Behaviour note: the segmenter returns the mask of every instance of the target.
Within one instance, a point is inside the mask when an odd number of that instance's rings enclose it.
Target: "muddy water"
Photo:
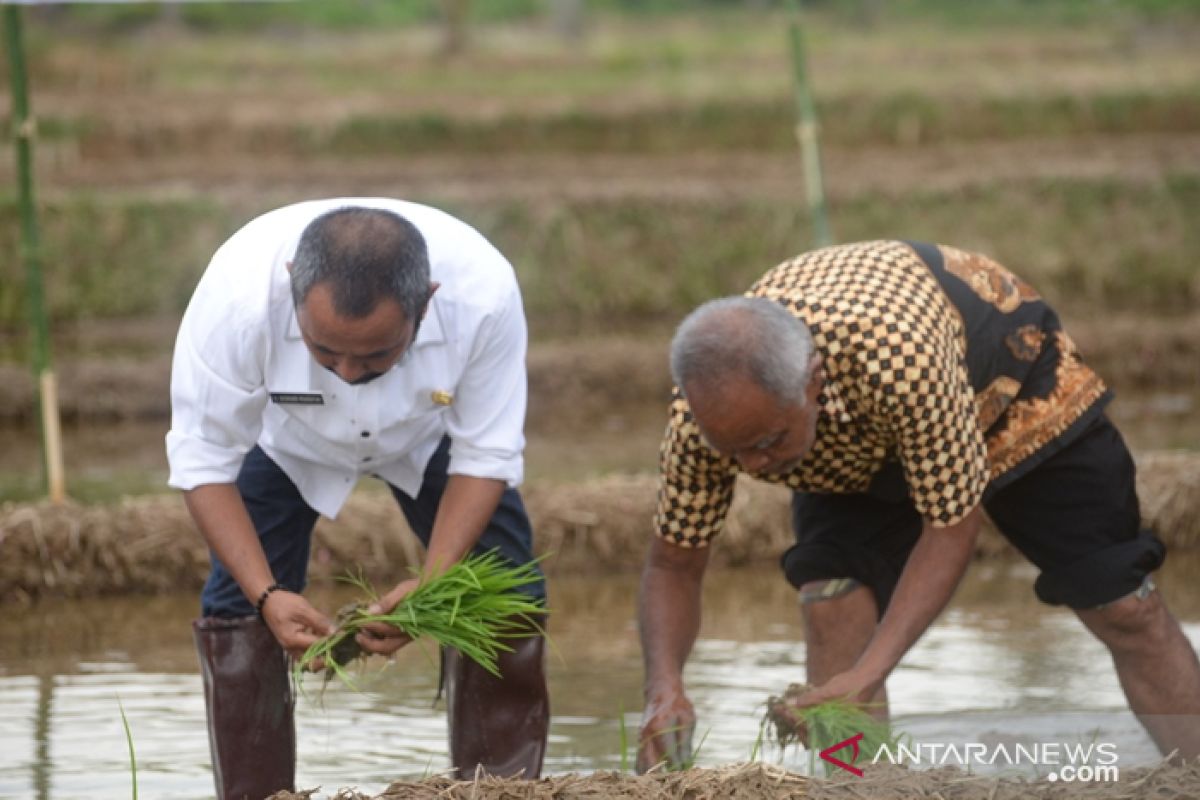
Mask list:
[[[50,603],[3,616],[0,627],[0,798],[129,797],[130,773],[121,717],[123,707],[135,742],[140,795],[157,798],[200,798],[212,796],[202,694],[190,637],[192,597],[103,600],[80,605]],[[980,564],[974,567],[952,606],[896,671],[889,684],[899,728],[920,741],[979,742],[1022,736],[1064,742],[1112,742],[1125,766],[1153,760],[1152,746],[1128,713],[1105,651],[1082,630],[1070,613],[1039,607],[1028,588],[1033,576],[1021,565]],[[550,659],[553,717],[546,769],[554,773],[623,767],[629,763],[622,751],[635,735],[640,709],[640,657],[633,620],[634,575],[554,580],[552,635],[557,651]],[[748,760],[754,751],[764,699],[803,677],[804,651],[792,592],[773,570],[713,572],[706,585],[704,626],[686,677],[699,714],[700,766]],[[428,655],[413,645],[393,665],[373,664],[360,676],[360,693],[333,684],[320,696],[317,678],[299,704],[299,788],[323,787],[327,797],[347,786],[375,794],[394,778],[420,776],[446,768],[444,709],[432,707],[437,671]],[[1193,643],[1200,645],[1200,589],[1191,578],[1200,567],[1200,555],[1176,557],[1160,580]],[[806,753],[765,748],[758,756],[804,770]],[[344,598],[327,588],[313,595],[329,609]]]

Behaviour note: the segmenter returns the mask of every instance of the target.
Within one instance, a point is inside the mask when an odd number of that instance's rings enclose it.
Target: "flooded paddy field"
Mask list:
[[[448,208],[480,228],[514,261],[531,324],[527,489],[542,496],[624,475],[650,477],[665,419],[665,336],[688,309],[713,295],[741,291],[766,268],[812,244],[794,138],[791,72],[778,4],[745,3],[745,14],[591,20],[589,38],[563,44],[528,20],[478,28],[474,51],[457,63],[433,57],[429,29],[365,25],[354,31],[189,26],[186,15],[144,37],[134,22],[104,28],[49,7],[30,12],[47,291],[64,412],[68,488],[81,517],[164,489],[169,350],[183,306],[214,247],[249,216],[289,201],[332,195],[393,195]],[[925,17],[910,4],[859,3],[879,20],[815,14],[811,52],[833,224],[840,241],[898,235],[988,251],[1032,282],[1056,304],[1091,362],[1119,391],[1110,412],[1137,454],[1200,450],[1200,393],[1196,210],[1200,207],[1200,66],[1193,49],[1200,21],[1186,3],[1113,4],[1093,19],[1055,14],[1056,3],[1022,4],[1028,16],[970,21],[956,2],[947,17]],[[197,614],[195,591],[65,600],[61,583],[32,603],[11,603],[0,620],[0,798],[128,797],[130,779],[121,708],[137,749],[139,790],[148,798],[212,797],[203,702],[189,622]],[[1068,613],[1037,605],[1028,566],[1002,559],[977,561],[952,605],[890,680],[898,729],[922,741],[1111,741],[1124,768],[1152,762],[1156,753],[1126,708],[1106,653]],[[567,505],[543,531],[551,542],[565,525],[606,543],[606,574],[551,573],[553,718],[546,770],[551,775],[630,769],[641,704],[641,661],[633,619],[640,527],[614,543],[594,526],[600,511]],[[755,567],[715,569],[706,585],[707,618],[687,675],[699,716],[700,768],[750,760],[766,698],[804,677],[804,651],[795,599],[767,556]],[[378,793],[392,781],[434,775],[446,766],[444,709],[433,707],[437,672],[429,655],[411,646],[392,665],[371,664],[356,693],[334,685],[299,702],[298,787]],[[28,507],[41,493],[14,199],[1,197],[0,314],[0,510]],[[1200,645],[1200,556],[1180,550],[1169,558],[1160,583],[1192,642]],[[138,513],[159,540],[195,537],[170,496]],[[805,773],[809,754],[764,749],[761,761]],[[617,330],[648,345],[607,347],[588,334]],[[341,589],[318,582],[312,595],[329,610],[345,599]],[[2,161],[0,179],[15,185],[12,161]],[[578,341],[545,348],[548,334]],[[177,528],[161,527],[169,501]],[[203,546],[187,566],[203,570]]]
[[[49,601],[0,620],[0,796],[30,798],[115,797],[128,795],[130,779],[120,708],[124,709],[136,747],[140,793],[154,798],[205,798],[211,790],[203,700],[189,625],[197,610],[192,595],[94,600],[84,604]],[[904,660],[889,682],[897,728],[922,742],[995,741],[1027,736],[1042,741],[1113,743],[1124,769],[1155,762],[1158,755],[1125,704],[1106,652],[1067,612],[1038,606],[1030,588],[1034,575],[1021,563],[975,564],[949,610]],[[641,662],[634,621],[635,573],[598,577],[566,576],[551,580],[553,652],[548,660],[553,713],[546,774],[630,769],[641,706]],[[298,788],[317,788],[330,797],[341,787],[377,794],[393,781],[431,776],[446,768],[444,707],[433,707],[438,670],[428,654],[411,645],[394,663],[371,662],[361,675],[358,693],[332,683],[322,694],[314,676],[298,704]],[[767,696],[803,679],[804,647],[794,595],[775,569],[714,571],[706,585],[704,626],[686,676],[698,715],[699,768],[751,761]],[[1200,647],[1200,590],[1192,578],[1200,567],[1196,554],[1175,554],[1159,581],[1193,644]],[[793,771],[808,771],[808,753],[794,749],[781,752],[766,744],[757,758]],[[314,589],[318,602],[331,609],[345,596],[341,589]]]

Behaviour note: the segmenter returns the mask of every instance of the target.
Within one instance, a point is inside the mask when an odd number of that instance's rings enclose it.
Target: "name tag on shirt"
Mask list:
[[[280,404],[311,405],[324,405],[324,399],[322,393],[279,392],[271,392],[270,397],[273,403]]]

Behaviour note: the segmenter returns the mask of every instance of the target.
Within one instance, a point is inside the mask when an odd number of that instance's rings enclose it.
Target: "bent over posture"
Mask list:
[[[526,325],[512,265],[472,227],[436,209],[386,198],[307,201],[272,211],[248,223],[218,250],[194,293],[178,333],[172,373],[172,426],[167,438],[171,485],[184,491],[189,510],[211,549],[212,567],[201,597],[202,617],[194,625],[206,697],[217,797],[255,800],[293,786],[295,758],[293,703],[286,662],[331,630],[331,620],[304,598],[312,530],[319,514],[334,518],[362,475],[386,481],[414,532],[426,546],[425,573],[438,573],[472,552],[496,551],[515,565],[533,561],[531,528],[516,487],[523,474]],[[451,760],[459,775],[474,775],[478,766],[495,775],[539,775],[549,720],[541,636],[511,640],[513,651],[500,656],[501,680],[452,649],[442,655],[447,690]],[[357,640],[370,653],[391,654],[409,640],[397,628],[377,624]],[[386,614],[417,582],[410,577],[377,601]],[[528,590],[544,599],[544,581]]]
[[[1041,570],[1034,589],[1044,603],[1067,606],[1109,649],[1128,702],[1162,751],[1200,756],[1200,663],[1149,577],[1165,558],[1162,542],[1141,528],[1133,460],[1104,411],[1110,392],[1081,358],[1053,311],[1029,285],[986,256],[923,243],[878,241],[826,248],[802,255],[767,272],[744,296],[714,300],[698,308],[680,325],[672,342],[670,367],[677,387],[662,451],[656,531],[644,569],[638,610],[647,677],[638,766],[686,762],[695,718],[681,676],[699,627],[701,586],[712,538],[721,530],[739,473],[792,488],[795,543],[782,557],[782,568],[803,604],[810,691],[795,701],[802,707],[838,697],[883,705],[885,678],[946,605],[971,559],[984,508],[1011,543]]]

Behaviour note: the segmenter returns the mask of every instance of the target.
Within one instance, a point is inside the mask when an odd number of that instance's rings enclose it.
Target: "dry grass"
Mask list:
[[[1139,461],[1139,492],[1142,503],[1142,515],[1164,534],[1169,545],[1179,548],[1193,548],[1200,544],[1200,457],[1191,452],[1158,452],[1145,454]]]
[[[767,764],[753,763],[637,776],[610,771],[552,776],[532,781],[484,777],[469,781],[454,781],[442,776],[394,783],[381,794],[370,796],[351,790],[338,791],[333,800],[596,800],[625,797],[631,800],[700,800],[704,798],[727,798],[734,800],[859,800],[878,797],[893,800],[1127,800],[1150,797],[1159,800],[1194,800],[1200,781],[1200,761],[1185,765],[1163,762],[1155,766],[1122,770],[1119,782],[1065,783],[1012,777],[1000,778],[972,775],[950,767],[914,771],[891,765],[868,766],[863,777],[808,778]],[[268,800],[310,800],[317,790],[277,793]]]
[[[588,775],[568,774],[528,781],[483,777],[470,781],[456,781],[442,777],[392,783],[383,793],[371,798],[356,792],[344,790],[336,796],[337,800],[472,800],[604,800],[608,798],[626,798],[642,800],[680,800],[687,798],[727,798],[731,800],[800,800],[806,797],[809,779],[770,765],[753,763],[710,769],[699,769],[637,776],[613,771],[600,771]],[[298,800],[311,797],[309,792],[294,793],[280,792],[268,800]]]

